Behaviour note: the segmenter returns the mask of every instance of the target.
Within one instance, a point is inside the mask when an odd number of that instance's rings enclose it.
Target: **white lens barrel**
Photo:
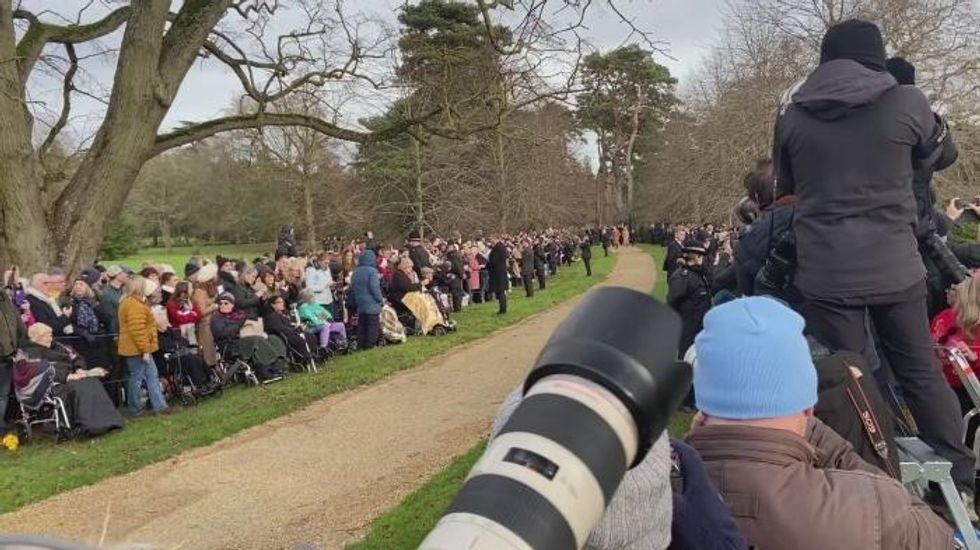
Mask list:
[[[556,375],[541,379],[530,391],[472,470],[451,508],[419,548],[427,550],[446,550],[450,548],[518,550],[561,550],[583,547],[591,530],[599,520],[638,449],[638,431],[632,416],[613,394],[586,379],[568,375]]]

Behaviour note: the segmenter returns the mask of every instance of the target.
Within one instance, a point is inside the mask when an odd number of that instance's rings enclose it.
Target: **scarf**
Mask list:
[[[73,322],[81,329],[90,334],[97,334],[100,330],[100,324],[93,307],[91,303],[85,298],[73,297],[72,304]]]

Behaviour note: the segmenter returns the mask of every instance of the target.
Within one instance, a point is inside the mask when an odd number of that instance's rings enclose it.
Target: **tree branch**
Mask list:
[[[277,113],[261,112],[256,114],[231,116],[191,125],[158,136],[151,156],[156,156],[170,149],[198,141],[222,133],[236,130],[260,128],[266,126],[287,126],[308,128],[333,138],[356,143],[372,143],[384,141],[404,133],[412,126],[421,122],[416,119],[400,121],[390,126],[370,132],[347,129],[313,116],[290,113]],[[438,109],[425,115],[423,119],[429,118],[438,114]]]
[[[41,145],[38,151],[38,155],[44,164],[44,158],[58,135],[67,123],[71,107],[71,93],[74,88],[73,78],[78,69],[78,60],[73,43],[66,43],[65,46],[70,64],[65,74],[62,95],[62,109],[59,118],[52,127],[49,133]]]
[[[18,63],[18,70],[21,83],[25,84],[37,60],[47,43],[73,44],[87,42],[109,34],[113,32],[129,19],[132,10],[128,5],[115,10],[100,20],[87,24],[62,26],[42,22],[35,14],[27,10],[19,9],[14,11],[13,18],[27,21],[29,25],[27,30],[17,45]]]

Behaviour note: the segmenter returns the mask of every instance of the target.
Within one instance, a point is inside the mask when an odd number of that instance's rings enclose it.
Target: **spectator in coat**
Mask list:
[[[676,271],[679,266],[679,261],[683,255],[683,251],[688,234],[686,229],[679,225],[675,230],[674,235],[674,239],[667,247],[667,252],[662,269],[667,273],[668,279]]]
[[[0,292],[0,437],[7,434],[7,426],[5,418],[9,395],[12,385],[13,356],[19,347],[28,340],[27,329],[8,292]]]
[[[803,318],[777,301],[766,297],[751,297],[716,306],[705,318],[705,326],[696,341],[698,367],[693,372],[699,412],[687,441],[700,453],[708,472],[732,510],[751,547],[804,550],[884,548],[900,550],[953,549],[952,530],[922,502],[912,495],[902,484],[861,459],[847,442],[812,416],[817,399],[817,376],[803,332]]]
[[[522,243],[521,260],[521,276],[524,288],[526,293],[526,297],[531,298],[534,294],[534,289],[535,257],[533,248],[530,241],[526,240]]]
[[[673,273],[668,282],[667,304],[681,316],[682,322],[682,329],[678,352],[683,356],[694,342],[695,337],[701,329],[704,316],[711,306],[711,292],[704,265],[705,250],[700,247],[689,247],[684,249],[683,257],[679,261],[680,268]]]
[[[202,317],[200,308],[193,304],[190,294],[190,283],[186,282],[177,283],[172,294],[165,304],[168,318],[170,325],[179,331],[182,337],[186,339],[190,344],[196,344],[197,340],[195,327]]]
[[[419,231],[413,230],[409,235],[407,246],[410,260],[411,258],[416,274],[421,276],[421,269],[431,267],[429,254],[422,243]]]
[[[358,342],[361,349],[370,349],[378,343],[380,336],[380,315],[383,309],[384,301],[381,291],[379,272],[376,267],[375,252],[367,248],[358,259],[358,266],[354,271],[351,279],[350,290],[353,294],[357,310],[358,320],[357,330]]]
[[[547,261],[545,253],[540,242],[534,245],[534,265],[539,284],[538,290],[544,290],[546,286],[547,270],[546,272]]]
[[[592,277],[591,262],[592,255],[591,248],[592,244],[588,236],[585,236],[580,239],[579,247],[581,251],[581,257],[586,270],[587,277]]]
[[[100,312],[100,317],[105,320],[107,332],[111,334],[118,334],[118,311],[124,288],[129,280],[129,275],[124,269],[116,265],[112,265],[106,270],[105,275],[108,281],[101,290],[98,296],[98,300]]]
[[[152,355],[159,348],[157,328],[147,299],[157,290],[157,284],[143,277],[135,277],[128,282],[119,310],[119,326],[118,355],[123,358],[128,369],[127,398],[130,413],[137,417],[144,411],[141,396],[141,387],[145,384],[154,413],[163,413],[169,410],[159,382],[159,374]]]
[[[285,298],[276,294],[272,294],[267,301],[267,308],[263,318],[265,331],[282,339],[294,353],[299,355],[306,362],[312,360],[319,345],[316,335],[306,332],[302,327],[295,324],[289,312]]]
[[[100,274],[93,270],[85,270],[73,283],[71,293],[70,320],[74,329],[74,336],[71,340],[72,347],[83,357],[90,368],[99,367],[111,370],[111,357],[109,347],[110,342],[106,335],[103,324],[98,315],[98,305],[96,301],[95,294],[90,285],[97,283]]]
[[[71,324],[71,306],[62,308],[57,301],[60,291],[57,287],[64,287],[64,275],[58,270],[48,270],[51,272],[37,273],[31,278],[29,286],[25,289],[26,297],[36,322],[42,323],[52,328],[56,339],[74,334],[74,330]]]
[[[498,314],[506,314],[507,310],[507,288],[508,284],[507,267],[508,252],[505,244],[499,236],[495,235],[491,237],[492,248],[489,256],[488,267],[490,275],[490,286],[495,296],[498,303]]]
[[[324,307],[329,311],[333,312],[333,304],[334,300],[331,288],[333,281],[329,264],[329,254],[323,252],[305,269],[305,281],[306,289],[312,292],[314,301]]]

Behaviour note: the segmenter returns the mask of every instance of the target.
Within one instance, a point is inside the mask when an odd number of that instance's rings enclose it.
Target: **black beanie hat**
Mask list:
[[[852,19],[832,26],[825,34],[821,45],[820,64],[839,59],[849,59],[857,62],[873,70],[881,72],[886,72],[886,55],[883,38],[879,28],[873,23],[856,19]]]
[[[916,67],[904,58],[898,57],[889,58],[886,64],[888,72],[897,80],[900,85],[916,85]]]

